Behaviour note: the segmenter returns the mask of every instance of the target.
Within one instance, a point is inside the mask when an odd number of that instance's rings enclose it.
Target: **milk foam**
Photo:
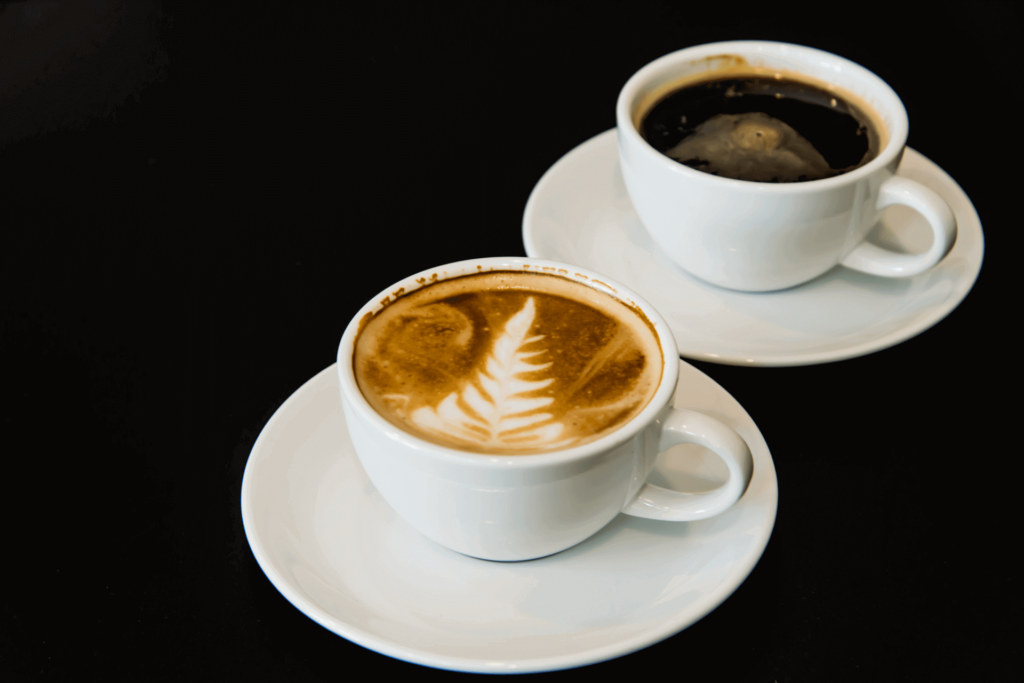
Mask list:
[[[557,276],[516,272],[492,272],[457,278],[424,287],[391,303],[365,324],[358,338],[353,363],[359,389],[378,413],[400,428],[438,444],[480,453],[527,454],[572,447],[597,439],[629,421],[645,407],[658,387],[664,361],[655,333],[642,314],[598,290]]]

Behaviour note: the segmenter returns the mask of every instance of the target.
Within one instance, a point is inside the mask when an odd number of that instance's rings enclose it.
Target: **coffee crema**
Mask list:
[[[835,92],[797,79],[767,74],[746,75],[731,73],[683,85],[658,100],[641,119],[639,131],[656,150],[687,166],[707,173],[735,179],[762,182],[798,182],[828,178],[849,172],[866,164],[878,155],[882,142],[877,125],[867,113]]]
[[[508,455],[532,454],[579,446],[607,435],[640,413],[653,397],[660,383],[664,361],[656,332],[643,313],[592,287],[555,275],[517,271],[491,271],[444,280],[413,291],[387,305],[362,326],[355,344],[353,367],[359,389],[373,408],[395,426],[435,444],[473,452]]]

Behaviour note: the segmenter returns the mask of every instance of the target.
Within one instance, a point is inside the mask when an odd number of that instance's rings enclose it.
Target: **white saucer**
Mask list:
[[[774,465],[762,435],[742,407],[712,379],[682,362],[675,406],[700,410],[732,426],[748,442],[754,457],[754,476],[743,498],[727,512],[709,520],[685,523],[662,522],[619,515],[608,527],[576,547],[542,559],[516,563],[489,562],[464,556],[429,541],[397,516],[369,482],[351,446],[342,411],[336,369],[329,366],[296,391],[273,415],[255,443],[245,468],[241,502],[245,532],[258,563],[277,589],[297,608],[319,624],[350,641],[392,657],[436,668],[493,673],[521,673],[571,668],[614,658],[659,642],[689,626],[726,600],[750,573],[765,549],[775,521],[778,495]],[[698,447],[689,445],[662,457],[652,481],[688,490],[711,489],[724,480],[724,464]]]
[[[523,235],[527,256],[556,260],[601,272],[641,294],[667,319],[676,338],[681,357],[738,365],[767,366],[808,365],[860,356],[895,345],[926,330],[950,313],[965,298],[980,272],[984,248],[980,219],[967,196],[943,170],[908,147],[898,173],[932,188],[950,204],[958,221],[958,238],[951,252],[938,266],[920,276],[904,279],[885,279],[838,267],[809,283],[788,290],[766,293],[743,293],[717,288],[683,272],[658,250],[635,213],[622,180],[617,157],[616,131],[611,129],[578,146],[552,166],[535,187],[524,210]],[[932,236],[922,217],[904,207],[890,207],[868,239],[887,248],[912,253],[927,250]]]

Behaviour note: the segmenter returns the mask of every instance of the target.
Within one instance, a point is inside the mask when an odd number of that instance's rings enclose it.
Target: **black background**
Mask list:
[[[780,494],[777,522],[766,553],[747,581],[723,605],[686,631],[631,656],[549,676],[605,675],[736,681],[1005,680],[1022,641],[1019,563],[1010,558],[1019,541],[1017,416],[1019,259],[1009,238],[1019,230],[1022,35],[1018,10],[1008,3],[933,3],[899,15],[891,6],[633,2],[489,3],[455,5],[247,3],[82,0],[94,23],[70,15],[69,3],[3,3],[0,24],[0,346],[3,362],[4,599],[0,617],[0,679],[50,679],[353,680],[357,675],[443,675],[365,650],[321,628],[290,605],[263,576],[246,543],[238,503],[249,448],[276,408],[305,381],[332,362],[344,326],[362,304],[400,277],[441,264],[479,256],[524,255],[520,225],[527,196],[545,170],[572,147],[613,126],[616,94],[633,71],[666,52],[709,41],[751,38],[801,43],[844,55],[879,74],[903,97],[911,123],[909,144],[944,168],[972,198],[986,233],[985,263],[973,291],[947,318],[914,339],[861,358],[810,367],[761,369],[694,363],[734,395],[759,425],[776,462]]]

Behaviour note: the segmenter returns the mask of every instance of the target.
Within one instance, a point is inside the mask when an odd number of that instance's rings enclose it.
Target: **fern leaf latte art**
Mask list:
[[[366,322],[358,337],[353,362],[358,388],[377,412],[401,429],[434,443],[473,452],[510,455],[538,453],[581,445],[612,432],[642,411],[657,390],[664,362],[656,335],[644,315],[594,288],[551,274],[497,271],[460,277],[425,286],[392,302]]]

